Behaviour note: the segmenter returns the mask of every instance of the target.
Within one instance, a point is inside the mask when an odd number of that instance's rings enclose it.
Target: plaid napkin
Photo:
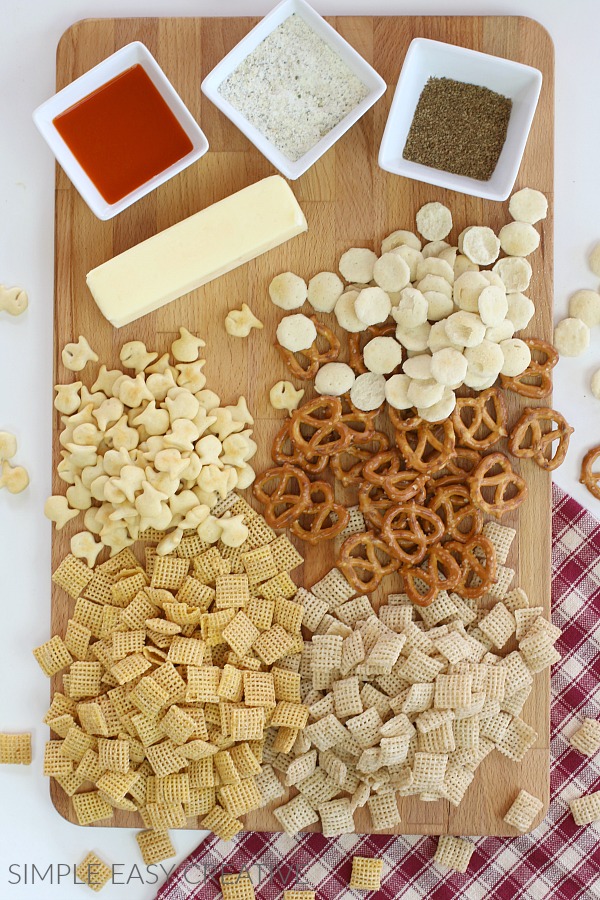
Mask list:
[[[600,756],[590,759],[569,747],[568,739],[585,716],[600,719],[600,523],[554,485],[553,498],[552,620],[564,632],[557,645],[563,657],[552,672],[551,749],[551,805],[545,820],[532,833],[511,839],[488,837],[475,839],[475,848],[467,873],[450,872],[432,862],[438,839],[434,837],[348,835],[329,840],[318,834],[241,833],[227,844],[211,835],[181,864],[157,895],[158,900],[209,900],[220,897],[219,875],[224,872],[250,871],[258,900],[281,900],[284,888],[315,889],[319,900],[366,896],[348,889],[352,855],[376,856],[384,860],[381,890],[374,895],[378,900],[450,900],[454,898],[497,900],[589,900],[600,897],[600,824],[580,828],[574,823],[567,802],[571,798],[600,789]]]

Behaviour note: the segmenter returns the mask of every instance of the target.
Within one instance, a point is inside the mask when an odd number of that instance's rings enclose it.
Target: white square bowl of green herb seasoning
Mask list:
[[[386,83],[358,52],[304,0],[285,0],[277,6],[229,52],[202,82],[201,90],[246,136],[287,179],[295,180],[311,167],[386,91]]]
[[[542,74],[535,68],[507,59],[486,54],[466,48],[418,37],[411,42],[402,67],[379,151],[379,166],[388,172],[454,191],[500,202],[508,197],[514,185],[534,116],[542,84]],[[468,141],[444,141],[442,135],[449,135],[453,127],[461,128],[460,137],[470,136]],[[476,117],[466,103],[456,102],[460,96],[472,98],[480,112]],[[428,97],[428,105],[418,108],[421,97]],[[415,158],[428,160],[428,164],[419,163]],[[511,102],[503,107],[502,100]]]

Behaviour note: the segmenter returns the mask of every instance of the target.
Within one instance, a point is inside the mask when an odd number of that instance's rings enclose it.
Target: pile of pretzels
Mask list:
[[[416,605],[429,606],[440,589],[456,591],[462,597],[476,599],[488,592],[496,577],[495,547],[483,533],[484,515],[499,519],[526,501],[528,485],[497,445],[502,438],[508,438],[508,450],[516,458],[530,458],[545,470],[554,470],[565,458],[572,429],[561,414],[547,407],[527,408],[509,432],[506,401],[501,389],[493,386],[473,397],[458,398],[453,415],[437,424],[423,421],[414,410],[397,410],[387,404],[366,413],[355,408],[348,397],[319,396],[304,403],[284,422],[271,448],[274,466],[257,477],[253,494],[263,505],[266,520],[275,530],[288,527],[295,536],[312,544],[344,535],[337,564],[357,593],[373,593],[386,575],[397,571],[403,578],[403,590]],[[336,499],[335,483],[354,490],[368,530],[351,532],[349,509]],[[386,405],[394,438],[379,429],[377,420]],[[532,388],[523,382],[505,387],[518,390]],[[354,347],[355,365],[359,351]]]

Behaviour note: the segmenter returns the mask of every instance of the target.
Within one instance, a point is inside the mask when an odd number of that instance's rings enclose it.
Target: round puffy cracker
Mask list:
[[[453,390],[449,387],[445,387],[441,400],[427,408],[421,407],[417,407],[417,413],[422,420],[429,422],[440,422],[450,417],[456,405],[456,396]]]
[[[367,326],[379,324],[386,321],[391,311],[391,302],[387,293],[380,287],[367,287],[360,291],[354,302],[354,311],[357,318]]]
[[[316,375],[314,384],[316,392],[322,395],[340,396],[350,390],[355,380],[355,373],[348,364],[336,362],[331,362],[322,366]]]
[[[529,365],[531,361],[531,351],[528,345],[523,341],[517,338],[513,338],[497,345],[504,354],[504,363],[500,371],[504,376],[513,377],[522,374]]]
[[[368,284],[373,278],[374,265],[378,258],[376,253],[367,248],[351,248],[344,253],[340,259],[339,264],[339,271],[347,282],[352,282],[364,284]]]
[[[431,241],[423,246],[422,253],[424,259],[433,258],[437,258],[441,252],[452,247],[447,241],[441,240],[436,241]]]
[[[491,341],[484,339],[478,346],[466,349],[464,355],[468,367],[464,379],[466,384],[467,372],[470,381],[474,378],[483,380],[492,377],[496,378],[500,372],[505,362],[505,355],[500,345]]]
[[[428,348],[433,353],[446,348],[450,348],[458,350],[462,352],[463,348],[459,345],[454,343],[448,336],[446,326],[446,319],[432,324],[429,335],[428,342]]]
[[[453,300],[443,293],[436,291],[425,291],[424,296],[428,304],[428,312],[427,317],[429,321],[436,322],[446,318],[453,312],[455,308]]]
[[[467,270],[455,278],[453,289],[453,296],[454,302],[459,308],[472,313],[477,313],[479,308],[478,303],[481,292],[491,285],[483,272]]]
[[[443,278],[451,285],[454,283],[454,271],[452,266],[442,259],[434,256],[430,256],[422,260],[417,267],[417,278],[419,281],[425,278],[426,275],[431,275]]]
[[[465,386],[479,392],[486,390],[494,385],[497,380],[497,375],[490,376],[489,378],[480,378],[474,374],[468,372],[464,382]]]
[[[392,252],[385,253],[374,263],[373,276],[375,283],[386,292],[393,291],[400,291],[410,283],[410,268],[407,262],[398,254]]]
[[[449,234],[452,229],[452,215],[450,210],[442,204],[438,202],[430,202],[421,207],[416,215],[416,224],[418,232],[428,241],[435,241],[442,240]]]
[[[406,360],[403,366],[403,372],[412,379],[421,380],[428,380],[434,377],[432,373],[432,356],[428,353],[421,353]]]
[[[417,288],[407,287],[401,291],[399,302],[393,309],[391,314],[397,324],[406,329],[415,328],[423,324],[427,321],[428,313],[428,302],[421,292]]]
[[[498,275],[504,284],[507,293],[520,292],[527,290],[531,281],[532,273],[532,268],[527,259],[515,256],[508,256],[500,259],[494,265],[492,271]]]
[[[479,265],[491,265],[497,260],[500,250],[501,242],[492,229],[486,226],[473,226],[463,231],[462,251],[471,261]]]
[[[385,382],[385,398],[391,407],[402,410],[412,408],[412,402],[408,399],[407,392],[411,382],[411,378],[404,374],[394,375]]]
[[[402,348],[398,342],[392,337],[388,336],[380,336],[374,338],[365,345],[363,352],[363,359],[365,365],[370,372],[382,375],[389,374],[402,363]]]
[[[443,261],[448,263],[452,268],[454,273],[454,266],[457,258],[458,252],[458,248],[454,246],[448,246],[442,250],[437,254],[437,258]]]
[[[526,223],[533,224],[546,218],[548,209],[548,203],[547,199],[543,193],[537,190],[526,187],[518,191],[511,196],[509,203],[509,212],[514,220]]]
[[[525,257],[531,254],[538,248],[540,241],[540,233],[530,224],[516,221],[503,226],[499,234],[501,248],[508,256]]]
[[[409,231],[400,229],[393,232],[383,239],[381,246],[381,253],[383,254],[402,246],[407,246],[417,251],[421,251],[422,244],[417,235]]]
[[[398,324],[396,330],[396,339],[409,351],[423,351],[428,349],[428,342],[431,325],[427,321],[413,328],[406,328],[404,325]]]
[[[507,310],[506,317],[514,326],[514,331],[519,331],[527,326],[535,314],[535,307],[530,298],[519,292],[507,294],[507,302],[508,306]]]
[[[336,273],[326,271],[318,273],[309,280],[307,291],[307,297],[308,301],[315,310],[319,312],[330,313],[334,310],[336,304],[344,289],[343,283]]]
[[[470,271],[475,272],[479,271],[479,266],[462,253],[459,253],[456,257],[453,266],[456,279],[465,272]]]
[[[497,326],[507,317],[508,304],[506,294],[504,290],[498,287],[490,285],[483,290],[480,295],[478,301],[479,314],[483,323],[487,326]]]
[[[386,382],[384,376],[372,372],[368,372],[358,376],[355,381],[350,391],[350,400],[355,407],[363,411],[370,411],[378,408],[385,401],[386,391]]]
[[[294,352],[305,350],[312,346],[317,337],[317,331],[314,323],[306,316],[302,314],[294,314],[283,318],[278,325],[276,334],[279,344],[284,348]]]
[[[600,324],[600,293],[592,290],[578,290],[569,298],[569,316],[573,318],[579,318],[590,328]]]
[[[590,340],[590,329],[580,318],[565,318],[558,323],[554,330],[554,338],[553,343],[560,356],[575,357],[580,356],[588,349]]]
[[[595,398],[600,399],[600,369],[595,371],[592,376],[590,384],[592,393]]]
[[[456,344],[463,347],[474,347],[481,343],[484,338],[485,332],[485,326],[480,317],[472,313],[461,310],[453,314],[446,320],[446,332],[449,338]]]
[[[469,231],[476,226],[468,226],[463,229],[460,233],[458,237],[457,242],[458,249],[460,254],[464,254],[463,248],[464,238]]]
[[[448,386],[463,382],[467,372],[468,363],[467,359],[463,353],[453,348],[445,348],[435,352],[432,357],[430,371],[433,378],[441,384]]]
[[[407,396],[414,406],[420,408],[428,408],[440,402],[444,394],[445,386],[432,379],[420,380],[413,379],[408,387]]]
[[[485,339],[486,340],[496,343],[512,338],[516,330],[512,321],[508,318],[496,326],[491,326],[486,328]]]
[[[442,293],[450,299],[452,298],[453,290],[452,286],[446,279],[438,275],[428,274],[416,284],[417,289],[421,290],[422,294],[428,291],[434,291]]]
[[[307,285],[303,278],[289,271],[280,274],[274,277],[271,282],[268,289],[271,300],[274,304],[282,309],[287,310],[295,309],[301,307],[307,298]]]
[[[411,282],[416,280],[417,276],[417,269],[418,265],[423,259],[422,253],[406,243],[388,252],[390,252],[398,256],[405,261],[409,268],[409,277]]]
[[[597,277],[600,277],[600,242],[595,244],[590,253],[588,257],[588,263],[591,270]]]
[[[334,309],[334,313],[339,325],[345,330],[351,333],[357,333],[366,330],[367,326],[358,318],[355,312],[355,301],[358,296],[359,292],[354,290],[344,292],[337,301]]]

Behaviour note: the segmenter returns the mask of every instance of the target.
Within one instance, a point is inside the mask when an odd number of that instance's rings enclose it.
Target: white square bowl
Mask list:
[[[290,180],[295,180],[303,174],[382,96],[386,89],[386,82],[335,29],[331,26],[304,0],[283,0],[244,37],[202,81],[201,90],[246,136],[277,169]],[[292,14],[296,14],[339,55],[348,67],[369,90],[368,95],[332,129],[308,151],[296,161],[290,160],[276,147],[238,110],[218,93],[220,85],[264,39]]]
[[[536,69],[513,61],[458,46],[416,37],[411,43],[407,52],[397,85],[381,144],[378,161],[381,168],[395,174],[458,192],[501,202],[508,197],[514,185],[536,108],[542,83],[542,73]],[[488,88],[511,99],[512,105],[506,139],[492,177],[487,182],[450,173],[404,159],[402,154],[421,92],[430,77],[443,77]]]
[[[205,154],[208,149],[208,142],[204,134],[154,58],[143,43],[136,41],[125,46],[79,77],[38,107],[33,114],[34,122],[61,166],[89,207],[100,220],[110,219],[165,182]],[[120,74],[137,64],[142,66],[186,133],[193,145],[189,153],[118,201],[112,204],[107,203],[57,130],[53,122],[56,117]]]

